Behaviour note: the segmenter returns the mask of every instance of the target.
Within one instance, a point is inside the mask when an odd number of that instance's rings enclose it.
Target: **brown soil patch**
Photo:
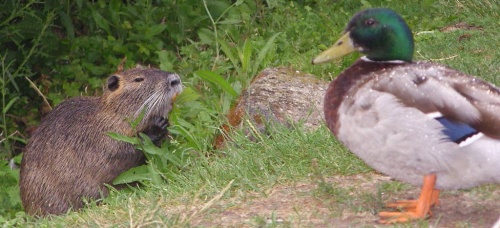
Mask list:
[[[200,204],[189,206],[185,205],[167,209],[168,213],[183,215],[193,215],[189,222],[192,226],[215,227],[261,227],[271,223],[288,227],[350,227],[371,226],[385,227],[377,223],[377,213],[385,208],[383,202],[417,197],[419,193],[419,188],[411,187],[406,190],[382,190],[381,186],[392,182],[391,178],[375,173],[368,173],[349,176],[338,176],[327,178],[321,185],[321,181],[315,180],[275,186],[264,192],[241,193],[241,196],[234,197],[213,202]],[[433,226],[438,227],[491,227],[500,216],[500,186],[489,185],[470,190],[452,191],[444,191],[440,198],[440,205],[433,208],[433,216],[426,221],[417,221],[405,225],[421,227]],[[209,209],[200,210],[204,207]]]

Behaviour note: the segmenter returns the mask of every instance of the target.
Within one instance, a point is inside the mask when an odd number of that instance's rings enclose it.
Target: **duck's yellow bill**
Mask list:
[[[357,51],[357,49],[353,44],[349,36],[350,32],[346,32],[342,37],[337,40],[333,46],[323,52],[312,60],[313,65],[314,64],[325,63],[339,58],[355,51]]]

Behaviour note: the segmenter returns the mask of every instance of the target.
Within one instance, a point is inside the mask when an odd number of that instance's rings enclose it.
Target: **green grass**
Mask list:
[[[348,175],[370,172],[370,168],[340,145],[325,127],[309,133],[301,125],[290,128],[274,125],[269,135],[261,135],[262,139],[251,141],[241,132],[236,132],[231,143],[221,151],[213,151],[207,146],[198,146],[204,150],[190,157],[182,171],[171,175],[168,183],[112,193],[100,206],[93,206],[81,212],[41,219],[35,219],[20,213],[6,224],[22,226],[53,227],[84,226],[88,227],[177,226],[189,226],[192,220],[201,214],[211,212],[209,207],[201,211],[191,211],[190,207],[202,205],[210,206],[222,200],[236,199],[248,199],[250,191],[265,197],[273,186],[293,184],[302,181],[317,183],[319,187],[311,193],[323,201],[332,200],[332,217],[338,217],[341,209],[375,213],[387,198],[380,197],[380,192],[395,193],[405,190],[409,186],[396,182],[379,186],[378,192],[364,192],[348,187],[330,185],[323,180],[334,175]],[[252,75],[238,75],[239,64],[253,64],[247,55],[250,41],[255,56],[266,46],[266,42],[275,34],[281,32],[268,56],[258,60],[259,66],[248,66],[248,70],[277,66],[290,66],[298,70],[312,73],[321,78],[329,80],[346,68],[356,59],[357,55],[348,56],[336,64],[312,66],[310,60],[337,39],[351,16],[361,8],[387,6],[402,14],[416,35],[416,59],[432,61],[445,64],[464,72],[479,76],[499,85],[498,72],[500,68],[500,37],[498,15],[500,8],[493,0],[467,1],[436,1],[426,0],[415,3],[400,4],[396,1],[333,1],[327,0],[307,1],[266,1],[277,2],[276,7],[264,15],[252,14],[256,19],[239,26],[245,26],[247,40],[241,41],[237,33],[225,27],[219,27],[219,37],[233,41],[235,46],[233,59],[213,59],[215,46],[208,46],[206,52],[196,53],[198,45],[186,46],[180,51],[188,57],[179,67],[186,72],[205,70],[214,66],[215,71],[229,75],[232,86],[245,85],[248,81],[237,82],[237,76],[250,76],[246,80],[250,80]],[[256,217],[249,226],[294,226],[288,223],[281,223],[271,214],[266,217]],[[460,30],[443,33],[440,29],[460,22],[482,27],[480,29]],[[218,107],[212,110],[228,111],[227,94],[207,101]],[[473,189],[474,193],[485,197],[497,188],[489,186]],[[192,81],[190,86],[197,86],[207,93],[214,89],[202,82]],[[206,126],[199,114],[189,119],[200,129]],[[205,43],[196,44],[202,46],[215,41],[208,37]],[[422,220],[417,226],[434,225]],[[213,32],[213,27],[207,27],[205,32]],[[209,122],[211,128],[216,129],[214,122]]]

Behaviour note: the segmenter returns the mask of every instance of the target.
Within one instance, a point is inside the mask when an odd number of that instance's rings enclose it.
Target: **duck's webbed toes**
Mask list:
[[[438,204],[439,190],[435,189],[436,176],[435,174],[431,174],[424,177],[424,181],[420,195],[417,200],[403,200],[391,203],[386,204],[386,207],[401,210],[396,212],[384,211],[379,213],[379,222],[385,224],[405,222],[412,221],[410,220],[424,219],[432,215],[430,208]]]

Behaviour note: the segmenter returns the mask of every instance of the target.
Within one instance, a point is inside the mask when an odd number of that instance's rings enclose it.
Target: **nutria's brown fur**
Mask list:
[[[96,199],[106,196],[108,191],[104,184],[110,184],[121,173],[133,167],[144,163],[145,159],[143,153],[134,149],[133,145],[115,140],[107,136],[107,132],[115,132],[129,136],[142,132],[150,136],[156,145],[166,136],[167,116],[172,108],[173,98],[182,90],[179,75],[155,69],[146,69],[136,68],[113,75],[108,78],[104,94],[100,97],[79,97],[66,100],[56,107],[42,122],[29,141],[21,163],[20,188],[21,198],[25,209],[28,214],[40,216],[65,213],[70,209],[77,209],[84,206],[82,198]],[[130,121],[138,117],[141,113],[145,113],[143,119],[134,132],[130,125]]]

